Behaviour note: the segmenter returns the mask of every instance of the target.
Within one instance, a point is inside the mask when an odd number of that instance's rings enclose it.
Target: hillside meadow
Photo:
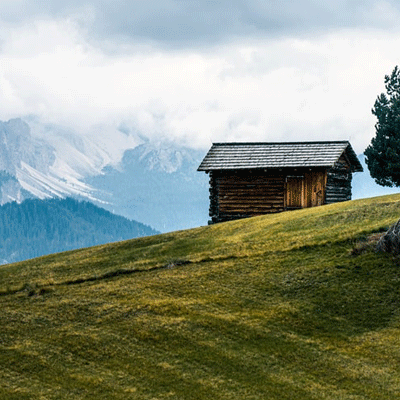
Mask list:
[[[58,254],[0,267],[0,399],[215,399],[353,399],[400,399],[400,261],[391,255],[375,252],[374,244],[379,234],[400,218],[400,195],[391,195],[213,225]]]

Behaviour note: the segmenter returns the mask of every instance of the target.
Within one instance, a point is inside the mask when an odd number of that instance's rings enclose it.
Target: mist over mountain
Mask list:
[[[76,143],[71,135],[69,142],[65,140],[60,132],[54,130],[48,135],[42,137],[33,135],[31,127],[26,121],[19,118],[4,122],[0,122],[0,170],[4,173],[0,176],[1,204],[11,201],[20,202],[28,198],[37,198],[41,199],[52,198],[63,198],[67,196],[72,196],[93,199],[94,190],[83,183],[81,179],[89,173],[99,173],[89,168],[86,155],[77,149]],[[78,153],[82,157],[77,157]]]
[[[127,150],[118,168],[105,168],[103,174],[89,178],[85,182],[98,190],[98,194],[104,202],[103,207],[132,219],[145,222],[163,232],[189,228],[207,224],[209,200],[208,187],[208,178],[206,174],[197,172],[197,168],[204,156],[204,152],[178,147],[171,144],[157,145],[147,142],[131,150]]]
[[[9,199],[5,198],[2,202],[13,201],[21,201],[28,196],[41,199],[58,197],[63,198],[68,196],[84,198],[90,200],[96,200],[96,190],[83,182],[86,177],[100,174],[105,165],[114,166],[119,163],[126,149],[136,147],[141,141],[137,136],[125,133],[118,129],[107,127],[100,127],[84,135],[79,134],[53,124],[44,124],[34,117],[28,117],[24,119],[18,118],[0,123],[0,171],[5,171],[19,181],[21,191],[17,193]]]

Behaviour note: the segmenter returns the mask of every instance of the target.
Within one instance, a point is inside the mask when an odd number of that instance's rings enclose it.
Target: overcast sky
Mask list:
[[[325,0],[233,0],[229,1],[193,0],[52,0],[39,2],[32,0],[0,0],[0,120],[29,115],[38,116],[42,121],[59,124],[83,134],[100,126],[120,127],[152,138],[167,137],[193,147],[205,149],[215,141],[350,140],[357,153],[362,153],[374,134],[375,119],[370,111],[378,94],[384,91],[384,78],[400,61],[400,1],[340,0],[329,2]]]

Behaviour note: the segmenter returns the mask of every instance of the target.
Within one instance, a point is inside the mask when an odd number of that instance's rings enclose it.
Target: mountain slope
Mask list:
[[[68,198],[63,200],[57,199],[45,200],[31,199],[18,204],[14,202],[0,206],[0,263],[7,263],[14,262],[47,254],[85,247],[158,233],[148,226],[113,214],[88,202],[81,202]]]
[[[370,245],[370,235],[383,230],[400,217],[400,195],[349,202],[231,222],[59,254],[0,267],[0,331],[0,398],[137,399],[336,399],[397,399],[400,389],[398,374],[400,367],[400,285],[398,264],[393,257],[375,252]]]

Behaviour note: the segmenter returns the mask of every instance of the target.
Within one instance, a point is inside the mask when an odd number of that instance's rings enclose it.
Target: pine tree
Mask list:
[[[390,76],[385,75],[385,84],[386,92],[377,97],[372,112],[376,116],[378,121],[375,125],[376,136],[371,141],[364,153],[366,157],[366,163],[371,175],[379,185],[386,186],[400,186],[400,71],[397,65]]]

